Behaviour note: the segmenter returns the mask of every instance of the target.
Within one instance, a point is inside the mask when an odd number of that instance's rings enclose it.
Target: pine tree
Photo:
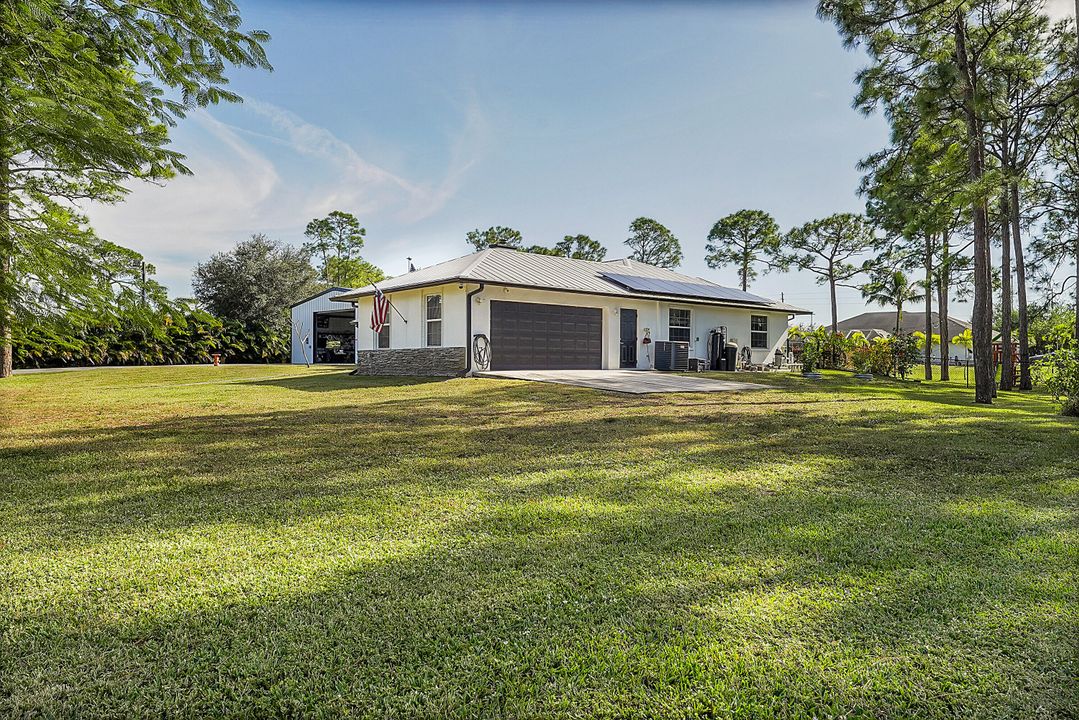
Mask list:
[[[852,281],[859,275],[873,269],[870,261],[854,264],[857,258],[881,246],[874,234],[873,229],[863,216],[849,213],[841,213],[807,223],[790,231],[784,236],[779,261],[783,266],[794,267],[816,274],[818,284],[828,284],[831,307],[831,327],[833,332],[838,332],[838,315],[836,292],[838,286],[857,287]]]
[[[566,235],[555,247],[556,253],[575,259],[597,261],[602,261],[606,255],[606,249],[597,241],[584,234],[572,235]]]
[[[778,225],[772,216],[764,211],[744,209],[720,219],[714,224],[707,238],[705,261],[710,268],[732,265],[736,266],[741,290],[747,291],[750,281],[758,278],[757,264],[765,264],[765,272],[777,266],[782,236]]]
[[[681,264],[683,257],[680,242],[669,229],[651,218],[639,217],[630,224],[630,236],[624,243],[633,250],[629,258],[644,263],[666,268],[675,268]]]
[[[1071,36],[1062,25],[1052,29],[1049,20],[1035,3],[1019,5],[995,43],[996,51],[993,63],[989,69],[987,85],[990,90],[990,119],[987,127],[988,149],[999,165],[1002,177],[999,200],[1001,244],[1001,341],[1004,347],[1012,347],[1013,263],[1018,307],[1018,330],[1021,390],[1032,388],[1027,287],[1027,259],[1022,238],[1024,210],[1022,189],[1038,174],[1044,146],[1061,128],[1062,108],[1075,91],[1062,80],[1073,71],[1070,59],[1063,59]],[[1002,360],[1001,389],[1012,390],[1013,375],[1012,354],[1006,351]]]
[[[1039,203],[1046,215],[1043,233],[1034,239],[1032,246],[1035,267],[1038,271],[1035,279],[1050,303],[1060,296],[1073,291],[1074,333],[1079,339],[1079,108],[1073,107],[1068,110],[1066,119],[1047,144],[1045,156],[1049,169],[1039,181]],[[1056,273],[1059,268],[1069,268],[1073,271],[1057,285]]]
[[[892,146],[864,160],[862,167],[869,171],[862,182],[862,192],[868,196],[867,213],[873,222],[891,237],[890,251],[908,268],[920,266],[924,273],[925,324],[922,331],[926,337],[933,337],[932,314],[933,288],[938,286],[938,307],[941,324],[941,379],[948,379],[950,373],[947,361],[947,312],[950,272],[942,272],[951,261],[950,236],[963,215],[956,202],[956,187],[961,187],[965,170],[960,145],[951,126],[941,120],[941,108],[928,104],[889,103],[888,112],[892,122]],[[925,379],[932,379],[932,346],[928,342],[923,349]]]
[[[992,309],[992,274],[988,199],[999,193],[999,176],[988,163],[986,129],[993,118],[993,69],[1001,57],[999,44],[1030,0],[820,0],[818,14],[835,22],[848,46],[860,45],[868,51],[871,65],[859,74],[860,89],[857,104],[865,111],[905,102],[932,102],[951,109],[949,121],[963,125],[967,167],[962,202],[969,210],[973,228],[974,304],[972,319],[975,357],[975,402],[991,403],[996,391],[992,363],[993,314]]]
[[[516,248],[521,250],[523,240],[520,232],[512,228],[500,226],[494,226],[485,230],[475,229],[467,233],[466,241],[478,251],[485,249],[493,245],[505,245]]]
[[[354,215],[341,211],[332,211],[327,217],[311,220],[306,227],[305,234],[309,241],[302,246],[310,255],[319,259],[318,269],[320,281],[330,286],[356,288],[382,280],[385,276],[382,270],[361,257],[360,252],[365,242],[366,231]]]

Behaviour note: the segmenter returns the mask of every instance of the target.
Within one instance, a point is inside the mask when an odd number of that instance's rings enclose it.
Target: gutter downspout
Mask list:
[[[473,307],[472,298],[476,295],[484,290],[485,284],[481,281],[476,289],[466,294],[466,361],[465,376],[472,374],[473,355],[472,346],[473,342],[472,333],[472,317]]]
[[[359,338],[359,327],[360,327],[358,315],[358,302],[350,302],[353,311],[354,319],[352,323],[354,328],[354,336],[353,340],[354,344],[354,366],[358,366]]]

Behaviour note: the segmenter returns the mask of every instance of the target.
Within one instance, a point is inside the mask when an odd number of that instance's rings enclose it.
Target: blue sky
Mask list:
[[[836,212],[862,210],[856,161],[886,143],[886,127],[879,117],[865,118],[850,108],[854,76],[864,59],[844,49],[833,27],[816,19],[813,2],[615,3],[470,3],[240,2],[246,24],[272,33],[268,51],[275,72],[234,71],[232,86],[247,102],[193,113],[173,134],[175,148],[186,154],[195,176],[176,179],[164,187],[141,186],[120,206],[91,209],[91,218],[102,236],[144,252],[173,294],[187,295],[193,264],[257,231],[299,245],[307,221],[336,209],[354,212],[368,230],[365,256],[392,275],[405,271],[407,255],[423,266],[467,253],[464,235],[471,228],[504,224],[521,230],[527,243],[553,244],[567,234],[587,233],[608,247],[608,257],[621,257],[630,220],[645,214],[667,225],[682,242],[686,258],[681,271],[733,286],[734,269],[709,270],[703,260],[706,235],[716,219],[744,207],[769,210],[784,228]],[[806,274],[765,275],[751,289],[828,315],[827,293]],[[863,308],[856,291],[841,295],[841,317]]]

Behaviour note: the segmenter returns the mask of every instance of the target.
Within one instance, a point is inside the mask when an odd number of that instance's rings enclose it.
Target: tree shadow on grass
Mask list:
[[[858,380],[844,373],[828,372],[822,380],[809,380],[796,375],[772,374],[752,374],[750,381],[768,385],[773,390],[788,392],[814,399],[842,394],[856,399],[875,400],[883,396],[905,401],[913,400],[932,404],[981,409],[991,407],[974,404],[972,388],[931,381],[900,380],[886,377],[878,377],[871,381]],[[994,411],[1029,413],[1037,415],[1056,414],[1058,406],[1042,390],[1028,392],[1002,392],[992,407]],[[706,373],[704,377],[715,377],[719,379],[742,378],[744,373]]]
[[[1061,432],[1054,418],[1035,418],[1022,425],[990,415],[942,426],[936,416],[886,409],[836,416],[825,405],[758,410],[752,402],[677,404],[620,397],[596,405],[591,390],[537,390],[533,384],[509,384],[469,393],[431,394],[422,386],[396,388],[392,398],[376,393],[361,404],[259,413],[174,417],[140,425],[54,432],[31,446],[0,451],[0,465],[13,469],[0,515],[26,547],[89,547],[102,540],[144,530],[177,531],[214,523],[268,525],[337,513],[345,506],[358,513],[405,502],[440,504],[464,497],[516,501],[572,495],[603,503],[631,502],[639,492],[692,493],[747,482],[770,492],[814,488],[921,497],[1013,498],[1032,505],[1052,505],[1058,499],[1044,488],[1079,471],[1079,433]]]
[[[1076,698],[1066,618],[1031,611],[1069,598],[1053,581],[1068,577],[1059,564],[1038,583],[1030,578],[1062,555],[1022,553],[1024,538],[1053,533],[1053,521],[1006,511],[967,515],[932,497],[868,500],[848,492],[761,496],[756,488],[731,486],[721,501],[685,493],[657,497],[644,485],[630,492],[628,507],[609,508],[541,497],[489,503],[438,528],[438,542],[386,557],[361,556],[321,566],[305,585],[279,590],[272,567],[257,591],[237,594],[226,577],[217,586],[215,600],[193,610],[178,604],[90,620],[60,603],[25,614],[10,635],[0,705],[18,714],[40,710],[70,715],[356,714],[378,716],[593,716],[597,715],[770,717],[851,713],[870,717],[1066,715]],[[40,652],[33,629],[51,628],[48,652]]]
[[[697,403],[692,396],[631,398],[525,383],[451,381],[446,386],[404,386],[321,407],[164,419],[134,425],[43,433],[39,443],[0,451],[7,478],[0,507],[7,572],[7,630],[0,638],[0,707],[15,715],[290,714],[445,715],[773,715],[978,716],[1065,715],[1074,704],[1074,577],[1064,539],[1075,533],[1065,481],[1077,473],[1079,432],[1032,412],[1024,423],[986,411],[940,425],[939,409],[884,405],[838,415],[827,402],[760,408],[749,395]]]
[[[451,378],[399,376],[361,376],[353,375],[349,372],[340,372],[306,376],[302,375],[289,377],[242,381],[241,384],[265,387],[272,387],[309,392],[337,392],[351,390],[377,388],[396,388],[444,382]]]

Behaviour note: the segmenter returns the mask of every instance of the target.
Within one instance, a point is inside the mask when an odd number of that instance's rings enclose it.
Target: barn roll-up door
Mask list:
[[[596,308],[502,301],[491,301],[491,365],[494,370],[559,369],[600,369],[602,365],[602,309]]]

